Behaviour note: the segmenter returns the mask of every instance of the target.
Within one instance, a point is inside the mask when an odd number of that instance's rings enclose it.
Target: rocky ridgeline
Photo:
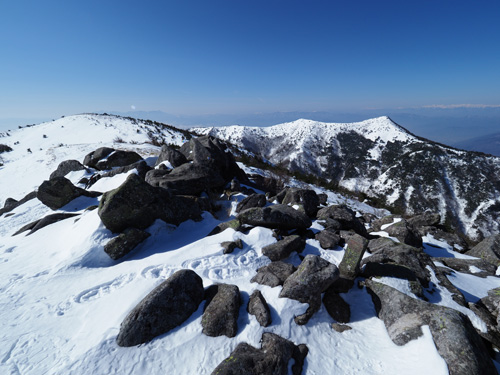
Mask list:
[[[256,226],[272,229],[278,241],[260,249],[272,262],[256,271],[250,282],[271,287],[282,287],[279,296],[309,304],[305,312],[295,317],[295,324],[305,325],[323,305],[333,320],[332,329],[342,332],[350,329],[351,307],[340,295],[355,287],[366,287],[371,296],[378,316],[384,323],[395,345],[403,345],[423,335],[422,326],[428,326],[439,353],[447,363],[450,374],[497,374],[490,356],[494,348],[500,348],[500,288],[491,290],[487,296],[475,304],[467,303],[463,295],[447,278],[446,274],[455,270],[481,277],[494,276],[500,261],[500,235],[489,237],[471,249],[462,238],[441,228],[439,215],[426,213],[409,218],[394,216],[379,218],[369,215],[360,216],[344,205],[326,206],[326,198],[309,189],[287,188],[273,196],[254,193],[239,183],[250,183],[223,144],[209,136],[189,140],[178,150],[164,145],[154,168],[149,167],[136,152],[101,148],[86,156],[83,164],[73,160],[62,162],[48,181],[44,181],[37,191],[18,202],[8,198],[0,214],[6,214],[19,205],[35,197],[53,210],[63,209],[19,229],[15,235],[28,231],[33,232],[53,223],[78,214],[64,212],[64,207],[79,196],[96,197],[100,194],[75,186],[63,176],[72,171],[85,170],[95,173],[92,178],[80,181],[89,189],[98,176],[109,176],[134,170],[120,187],[102,194],[97,210],[103,224],[117,235],[104,246],[104,250],[114,261],[124,257],[151,235],[145,230],[157,219],[176,225],[186,220],[201,220],[201,211],[214,212],[217,202],[211,198],[223,192],[228,196],[241,191],[248,196],[238,204],[236,217],[217,226],[209,235],[216,234],[228,229],[247,231]],[[202,279],[194,271],[185,269],[175,273],[149,293],[123,320],[116,344],[129,347],[145,343],[178,327],[202,306],[201,330],[204,335],[234,337],[239,333],[238,321],[242,299],[237,285],[217,284],[204,288]],[[260,349],[241,342],[212,373],[217,374],[288,374],[290,359],[294,360],[291,373],[300,375],[308,352],[307,343],[295,343],[267,331],[262,336]],[[425,295],[434,291],[435,278],[450,293],[455,302],[475,313],[486,325],[487,331],[477,330],[463,312],[429,303]],[[477,259],[432,258],[423,251],[422,236],[429,233]],[[324,250],[335,251],[343,246],[345,253],[338,267],[317,255],[300,256],[302,261],[298,268],[286,261],[293,254],[303,252],[307,239],[316,239]],[[273,325],[269,304],[258,289],[249,298],[246,310],[264,327]],[[408,281],[413,298],[376,280],[380,277],[390,277]],[[243,244],[239,241],[220,243],[224,253],[229,257],[235,248],[242,248]],[[322,231],[310,229],[314,220],[324,226]],[[381,237],[380,231],[386,232],[391,238]],[[447,267],[435,266],[434,259]]]

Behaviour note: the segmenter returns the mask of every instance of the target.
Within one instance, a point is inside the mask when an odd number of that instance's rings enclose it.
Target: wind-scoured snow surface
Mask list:
[[[302,119],[292,122],[263,128],[236,126],[190,129],[199,134],[209,134],[248,150],[277,165],[281,165],[295,171],[319,176],[351,191],[361,192],[412,214],[432,210],[440,214],[444,223],[450,224],[457,230],[477,240],[500,231],[500,158],[477,153],[462,151],[435,143],[415,136],[385,116],[356,123],[325,123]]]
[[[257,269],[270,261],[261,252],[262,247],[275,242],[271,230],[257,227],[245,234],[229,229],[215,236],[204,237],[221,220],[228,220],[228,213],[244,195],[236,195],[224,205],[217,218],[206,212],[202,222],[187,221],[176,227],[157,220],[148,230],[151,236],[123,260],[113,261],[103,252],[103,245],[114,236],[102,223],[96,210],[85,212],[84,207],[98,203],[98,198],[79,198],[59,210],[81,213],[78,218],[70,218],[48,226],[27,237],[26,233],[12,237],[17,229],[52,212],[36,199],[16,208],[9,217],[0,216],[0,373],[29,375],[52,374],[190,374],[209,374],[242,341],[260,348],[259,341],[263,332],[273,332],[298,344],[305,343],[309,349],[303,374],[447,374],[446,364],[438,354],[428,327],[423,327],[424,335],[404,346],[397,346],[391,340],[382,321],[377,318],[371,298],[365,289],[354,288],[342,296],[351,306],[351,331],[337,333],[330,326],[333,320],[323,307],[305,326],[297,326],[292,319],[308,306],[286,298],[278,298],[281,287],[272,288],[249,282]],[[134,150],[153,161],[160,149],[142,143],[144,134],[138,133],[134,123],[124,119],[85,115],[71,117],[12,133],[12,143],[19,141],[21,146],[4,158],[5,166],[0,169],[0,194],[3,200],[8,196],[20,197],[42,183],[61,161],[68,159],[82,160],[84,155],[98,147],[108,146]],[[201,319],[204,304],[182,325],[146,344],[128,348],[117,347],[116,338],[122,320],[149,292],[179,269],[193,269],[203,280],[204,287],[220,282],[238,285],[243,297],[236,338],[209,337],[202,334]],[[245,311],[249,296],[256,289],[261,290],[271,307],[273,324],[264,329]],[[459,287],[476,299],[487,294],[482,279],[468,275],[462,277],[457,273]],[[345,251],[341,248],[331,251],[322,250],[316,240],[308,240],[304,254],[318,254],[338,265]],[[123,174],[99,180],[94,186],[96,190],[107,191],[120,185],[127,176]],[[243,239],[244,247],[224,256],[220,242]],[[431,247],[438,256],[456,256],[446,244],[436,243],[442,250]],[[66,176],[76,183],[87,172],[73,172]],[[376,213],[374,209],[345,200],[352,207]],[[170,143],[182,143],[182,135],[171,133]],[[296,253],[286,261],[297,265],[301,262]],[[117,134],[126,141],[140,144],[113,143]],[[497,279],[488,279],[488,288],[500,285]],[[339,196],[330,194],[330,203],[338,203]],[[405,291],[404,281],[395,286]],[[316,222],[312,227],[315,232],[321,228]],[[437,285],[438,294],[446,292]]]

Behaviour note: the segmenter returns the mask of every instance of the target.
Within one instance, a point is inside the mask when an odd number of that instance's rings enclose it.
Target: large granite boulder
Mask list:
[[[318,311],[321,306],[321,294],[326,291],[329,286],[339,277],[339,271],[335,265],[316,255],[309,254],[303,260],[295,272],[291,276],[287,278],[280,293],[279,297],[293,299],[303,303],[308,303],[309,306],[305,314],[295,317],[295,322],[301,325],[306,324],[313,314]]]
[[[285,237],[280,241],[266,246],[262,248],[262,254],[266,256],[273,261],[278,261],[287,258],[294,251],[299,253],[303,251],[307,242],[299,235],[291,235]]]
[[[261,349],[258,349],[245,343],[240,343],[227,359],[221,362],[213,371],[212,375],[289,375],[289,363],[293,358],[294,362],[292,366],[292,375],[300,375],[302,371],[304,360],[308,352],[307,346],[303,344],[297,346],[293,343],[273,333],[267,332],[262,334],[261,343]]]
[[[404,219],[396,223],[390,225],[383,230],[391,236],[397,238],[401,242],[414,247],[421,248],[423,245],[421,236],[418,231],[416,231],[414,227],[405,220]]]
[[[130,165],[140,161],[143,159],[140,155],[133,151],[115,150],[104,158],[100,160],[95,164],[95,168],[99,170],[107,170],[111,169],[115,167],[121,167]]]
[[[142,242],[150,236],[150,233],[134,228],[127,228],[120,234],[116,237],[107,242],[104,247],[104,251],[109,255],[112,260],[117,260],[124,256],[130,252]]]
[[[100,160],[104,159],[113,152],[116,151],[112,148],[106,147],[102,147],[93,151],[86,155],[84,159],[83,164],[92,168],[98,169],[97,164]]]
[[[500,264],[500,233],[489,237],[485,239],[478,244],[465,254],[479,258],[480,258],[498,267]]]
[[[319,198],[315,191],[310,189],[290,188],[286,189],[286,193],[281,203],[287,205],[298,205],[302,207],[308,216],[314,218],[318,211],[319,202]]]
[[[117,345],[126,347],[138,345],[149,341],[158,336],[163,334],[180,325],[186,320],[196,311],[204,296],[204,292],[202,280],[193,270],[180,270],[175,273],[151,292],[130,312],[122,323],[120,329],[117,339]]]
[[[329,226],[335,229],[348,230],[352,230],[364,237],[369,237],[366,229],[362,222],[356,217],[356,213],[344,205],[337,206],[333,205],[320,209],[317,214],[317,220],[327,220],[329,219],[332,224]],[[333,225],[335,222],[339,224],[337,226]]]
[[[269,264],[258,269],[256,274],[251,280],[251,282],[255,282],[262,285],[266,285],[271,287],[275,287],[283,284],[288,277],[296,271],[296,268],[292,264],[286,263],[280,261],[276,261]]]
[[[100,202],[98,213],[105,226],[113,232],[120,232],[130,227],[141,229],[145,229],[151,225],[157,218],[169,223],[177,225],[186,220],[190,219],[197,220],[201,218],[201,212],[199,207],[194,200],[185,197],[171,196],[168,191],[151,186],[135,174],[131,174],[121,186],[104,194]]]
[[[69,172],[75,171],[86,170],[86,169],[79,161],[75,160],[67,160],[60,163],[55,171],[51,173],[49,179],[52,179],[56,177],[62,177],[66,176]]]
[[[201,322],[203,328],[202,331],[206,335],[214,337],[224,335],[228,337],[232,337],[236,336],[238,328],[237,323],[241,301],[239,289],[236,285],[224,284],[217,284],[208,288],[206,295],[208,296]]]
[[[368,243],[367,239],[358,234],[354,234],[348,241],[343,258],[339,266],[340,276],[347,279],[354,280],[357,276],[359,272],[359,268],[361,260],[366,250]]]
[[[423,335],[421,327],[425,325],[429,326],[434,342],[439,353],[446,362],[451,375],[473,374],[471,375],[498,374],[489,356],[485,346],[469,320],[464,314],[450,308],[432,304],[412,298],[386,285],[367,279],[365,283],[372,297],[378,316],[384,323],[393,342],[397,345],[404,345],[410,341],[418,338]]]
[[[237,213],[246,209],[256,207],[263,207],[266,205],[267,201],[266,196],[263,194],[253,194],[245,198],[240,202],[238,204],[236,208]]]
[[[259,290],[255,290],[250,296],[247,308],[248,313],[255,316],[257,320],[262,327],[266,327],[271,324],[271,315],[269,307],[266,300],[262,294]]]
[[[308,229],[312,224],[310,218],[304,213],[286,205],[274,205],[262,208],[258,207],[252,208],[240,212],[237,218],[241,223],[256,226],[260,226],[273,229],[281,229],[285,230],[298,229]]]
[[[168,145],[164,145],[161,147],[161,151],[155,164],[157,166],[165,162],[169,163],[171,168],[175,168],[183,164],[187,163],[187,158],[180,152],[172,147]]]
[[[37,194],[37,198],[45,205],[54,210],[56,210],[64,206],[80,196],[95,197],[101,195],[101,193],[88,191],[77,187],[72,184],[71,181],[63,177],[55,177],[50,180],[47,180],[42,183],[38,189]]]

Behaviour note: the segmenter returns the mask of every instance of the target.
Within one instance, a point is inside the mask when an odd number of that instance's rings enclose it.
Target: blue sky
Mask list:
[[[0,2],[0,119],[56,117],[76,113],[98,111],[158,110],[175,114],[246,113],[292,111],[354,111],[375,108],[416,107],[434,105],[477,104],[500,105],[500,1],[316,1],[236,0],[172,1],[18,0]]]

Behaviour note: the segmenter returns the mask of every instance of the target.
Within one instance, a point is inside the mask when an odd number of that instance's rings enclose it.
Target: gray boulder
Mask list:
[[[112,148],[106,147],[101,147],[90,153],[85,156],[83,163],[84,165],[97,169],[97,164],[100,160],[105,158],[114,151],[116,151]]]
[[[0,216],[11,211],[20,206],[28,201],[37,197],[37,192],[33,191],[18,201],[12,198],[7,198],[5,202],[4,206],[0,211]]]
[[[186,320],[196,311],[204,296],[204,291],[201,278],[196,273],[191,270],[180,270],[175,273],[151,292],[130,312],[122,323],[120,329],[117,339],[117,345],[126,347],[138,345],[149,341],[158,336],[163,334],[180,325]]]
[[[401,219],[401,215],[388,215],[381,218],[373,220],[371,223],[371,230],[377,232],[382,230],[382,226],[393,223],[395,219]]]
[[[295,272],[291,276],[287,278],[280,293],[279,297],[293,299],[303,303],[308,303],[309,306],[305,314],[295,317],[295,322],[301,325],[306,324],[313,314],[318,311],[321,306],[321,293],[325,292],[330,285],[339,277],[339,271],[335,265],[318,256],[309,254],[303,260]]]
[[[340,264],[339,265],[340,276],[343,278],[354,280],[357,276],[359,272],[359,268],[361,260],[366,250],[368,243],[367,239],[357,234],[355,234],[348,240],[344,255]]]
[[[336,230],[329,228],[328,228],[324,230],[320,232],[319,232],[315,235],[315,239],[319,241],[321,248],[326,249],[333,249],[340,243],[341,239],[340,235],[338,234],[337,234]]]
[[[307,242],[299,235],[291,235],[283,238],[283,240],[277,242],[262,248],[262,254],[266,256],[273,261],[278,261],[287,258],[291,253],[295,251],[299,253],[303,251]]]
[[[282,205],[274,205],[262,208],[251,208],[240,212],[237,218],[242,224],[246,224],[254,226],[260,226],[273,229],[282,229],[286,230],[297,229],[306,229],[310,227],[312,223],[308,216],[304,213],[296,210],[290,206]]]
[[[339,229],[346,230],[353,230],[360,235],[364,237],[369,237],[366,229],[362,222],[357,218],[355,212],[350,209],[344,205],[340,205],[338,206],[330,206],[320,209],[317,214],[317,220],[323,220],[332,219],[336,221],[341,225]]]
[[[479,277],[495,276],[497,268],[496,266],[488,262],[483,259],[475,259],[447,258],[436,258],[436,257],[432,260],[443,263],[444,265],[462,273],[467,273]]]
[[[137,170],[137,174],[143,179],[145,178],[147,171],[148,173],[151,169],[143,159],[139,161],[132,164],[120,167],[117,167],[110,171],[103,173],[100,174],[101,178],[110,177],[112,177],[122,173],[125,173],[135,169]]]
[[[307,216],[311,217],[315,217],[318,211],[319,202],[319,198],[315,191],[308,189],[290,188],[286,190],[286,194],[283,199],[282,204],[287,205],[297,205],[302,206]]]
[[[489,237],[485,239],[471,249],[465,254],[472,256],[482,259],[498,267],[500,264],[500,233]]]
[[[258,269],[257,273],[251,280],[251,282],[255,282],[262,285],[266,285],[271,287],[275,287],[283,284],[288,277],[296,271],[296,268],[291,264],[286,263],[279,261],[273,262],[265,266]]]
[[[55,171],[51,173],[49,179],[52,179],[56,177],[62,177],[66,176],[69,172],[75,171],[86,170],[86,169],[79,161],[75,160],[67,160],[60,163]]]
[[[183,197],[172,197],[166,190],[154,187],[148,184],[135,174],[131,174],[121,186],[116,189],[104,193],[99,205],[98,213],[105,226],[113,232],[121,232],[129,227],[133,227],[139,229],[145,229],[151,225],[156,219],[160,219],[168,223],[177,225],[186,220],[190,219],[197,220],[201,219],[201,212],[199,206],[191,199]]]
[[[256,207],[263,207],[266,205],[267,201],[266,196],[263,194],[253,194],[245,198],[240,202],[238,204],[236,208],[237,213],[246,209]]]
[[[400,242],[396,242],[390,238],[384,237],[379,238],[370,240],[368,244],[367,250],[373,254],[375,254],[382,250],[387,250],[392,249],[396,251],[420,251],[414,247]]]
[[[109,241],[104,247],[104,251],[109,255],[112,260],[117,260],[124,256],[130,252],[142,242],[150,236],[150,233],[134,228],[127,228],[124,232]]]
[[[63,177],[57,177],[43,182],[38,189],[37,194],[37,198],[45,205],[54,210],[61,208],[73,200],[81,196],[94,197],[101,195],[101,193],[88,191],[77,187],[72,184],[71,181]]]
[[[435,226],[439,225],[441,221],[441,217],[440,214],[436,213],[428,212],[426,212],[412,217],[406,221],[411,225],[418,230],[422,227]]]
[[[163,145],[159,156],[155,164],[157,166],[165,161],[169,162],[173,168],[175,168],[183,164],[187,163],[186,157],[180,152],[172,147],[168,145]]]
[[[497,328],[500,328],[500,288],[496,288],[488,291],[488,296],[481,298],[480,303],[487,308],[487,309],[496,320],[497,322]]]
[[[131,165],[144,159],[140,155],[132,151],[116,150],[101,159],[95,164],[95,168],[99,170],[106,170],[111,169],[115,167],[121,167]]]
[[[247,310],[249,314],[254,315],[259,323],[263,327],[268,327],[271,323],[271,315],[269,307],[265,299],[262,294],[259,290],[255,290],[251,295],[248,303]]]
[[[414,299],[386,285],[367,279],[365,283],[372,297],[378,316],[384,323],[393,342],[397,345],[404,345],[410,341],[422,336],[421,325],[428,325],[439,353],[446,362],[450,375],[467,374],[479,375],[488,374],[498,374],[481,339],[467,317],[456,310]]]
[[[21,228],[16,232],[12,235],[14,236],[29,230],[31,231],[26,235],[30,235],[43,228],[54,223],[67,219],[72,217],[79,216],[79,214],[67,213],[57,213],[55,214],[50,214],[39,220],[37,220],[26,225]]]
[[[231,228],[237,231],[240,229],[241,225],[240,221],[236,219],[233,219],[219,224],[213,229],[212,230],[207,236],[211,236],[222,232],[226,230],[227,229]]]
[[[261,349],[258,349],[245,343],[240,343],[230,355],[230,356],[219,364],[212,373],[212,375],[288,375],[290,359],[295,361],[292,367],[292,375],[301,375],[305,358],[308,352],[307,346],[303,344],[297,346],[291,342],[273,333],[266,332],[262,334],[261,343]]]
[[[228,337],[232,337],[236,336],[238,328],[237,323],[241,301],[239,289],[236,285],[224,284],[217,284],[210,287],[206,294],[212,298],[208,298],[205,306],[205,310],[203,314],[201,323],[203,328],[202,332],[208,336],[214,337],[224,335]]]
[[[389,235],[396,238],[401,242],[414,247],[421,248],[423,245],[421,235],[417,232],[413,226],[403,219],[399,222],[393,224],[384,229]]]

